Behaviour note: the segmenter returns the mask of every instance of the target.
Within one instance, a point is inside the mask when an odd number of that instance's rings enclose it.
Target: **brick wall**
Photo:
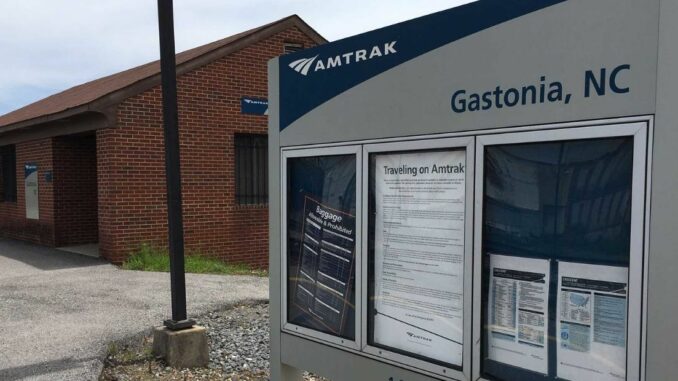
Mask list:
[[[96,138],[94,134],[89,135],[65,136],[53,138],[53,147],[54,167],[53,174],[55,206],[55,246],[66,246],[98,242],[98,226]]]
[[[0,202],[0,236],[28,241],[45,245],[53,246],[55,242],[54,217],[53,183],[46,180],[45,173],[53,170],[52,139],[46,139],[16,144],[17,202]],[[25,198],[24,167],[25,163],[33,163],[38,165],[39,220],[26,219]]]
[[[267,133],[267,118],[263,116],[243,115],[240,111],[240,101],[243,96],[267,98],[267,60],[283,53],[284,42],[301,42],[306,47],[314,45],[311,39],[294,27],[221,59],[178,77],[178,89],[185,238],[187,252],[198,252],[228,261],[260,266],[267,266],[268,229],[267,224],[268,209],[266,205],[237,205],[235,201],[234,160],[234,133]],[[163,143],[160,87],[156,87],[123,102],[119,107],[116,129],[97,130],[99,221],[100,253],[115,264],[123,261],[129,253],[144,243],[165,247],[167,233]]]

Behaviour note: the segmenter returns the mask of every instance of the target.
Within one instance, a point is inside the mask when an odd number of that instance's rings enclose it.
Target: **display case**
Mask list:
[[[284,272],[282,288],[285,296],[283,313],[284,327],[289,330],[351,348],[360,349],[360,332],[356,323],[359,318],[361,299],[361,283],[357,265],[361,258],[359,213],[361,205],[358,189],[361,179],[361,150],[357,147],[339,147],[333,148],[287,151],[283,156],[282,167],[284,185],[283,200],[284,210],[282,223],[285,233],[282,240],[284,255]]]
[[[446,137],[417,138],[283,149],[281,154],[283,279],[282,318],[286,332],[333,345],[382,361],[450,380],[556,380],[583,381],[595,376],[602,380],[634,380],[640,367],[644,251],[643,247],[648,121],[639,122],[534,126],[514,132],[477,133]]]
[[[476,343],[474,376],[489,380],[553,380],[584,381],[594,379],[604,381],[639,379],[641,359],[643,268],[646,263],[643,244],[647,155],[647,122],[579,128],[499,134],[478,137],[476,191],[479,200],[475,218],[476,241],[475,262],[475,331]]]

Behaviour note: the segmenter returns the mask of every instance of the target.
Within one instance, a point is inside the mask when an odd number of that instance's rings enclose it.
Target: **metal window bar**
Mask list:
[[[13,202],[17,201],[16,155],[15,145],[0,147],[0,201]]]
[[[242,134],[235,134],[235,158],[236,202],[241,205],[262,204],[268,203],[268,167],[267,169],[268,158],[267,135]]]
[[[304,45],[301,43],[285,43],[283,49],[284,54],[288,54],[297,52],[303,50],[304,50]]]

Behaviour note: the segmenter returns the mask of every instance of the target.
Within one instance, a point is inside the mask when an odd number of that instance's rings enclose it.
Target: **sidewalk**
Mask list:
[[[140,333],[170,317],[169,274],[129,271],[121,270],[103,261],[38,246],[7,240],[0,240],[0,359],[0,380],[96,380],[101,370],[101,361],[110,342]],[[268,278],[187,274],[187,297],[190,317],[217,309],[222,306],[249,299],[262,300],[268,298]]]

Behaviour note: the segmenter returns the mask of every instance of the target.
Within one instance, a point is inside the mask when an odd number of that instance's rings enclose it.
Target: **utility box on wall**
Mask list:
[[[538,380],[601,381],[669,380],[678,370],[671,349],[678,338],[675,328],[678,303],[671,295],[678,286],[677,238],[671,227],[678,224],[674,202],[678,194],[678,108],[678,40],[678,0],[508,1],[480,1],[272,60],[269,66],[270,243],[272,380],[298,380],[300,369],[312,371],[333,380],[487,380],[510,381]]]

